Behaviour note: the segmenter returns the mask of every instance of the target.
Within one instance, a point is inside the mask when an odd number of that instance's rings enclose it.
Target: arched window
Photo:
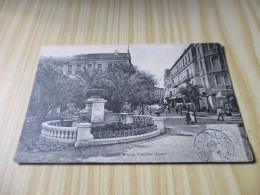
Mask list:
[[[98,68],[97,66],[98,70],[102,70],[102,64],[98,64]]]
[[[72,73],[72,65],[68,65],[68,73]]]
[[[88,64],[88,69],[92,69],[92,64]]]
[[[80,71],[81,69],[81,65],[77,65],[77,71]]]

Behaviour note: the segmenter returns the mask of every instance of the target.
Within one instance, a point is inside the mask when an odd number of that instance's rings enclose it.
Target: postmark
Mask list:
[[[230,138],[224,133],[218,130],[210,129],[208,129],[203,131],[196,135],[194,145],[197,154],[202,161],[207,162],[231,162],[233,158],[234,154],[234,147],[232,142]]]

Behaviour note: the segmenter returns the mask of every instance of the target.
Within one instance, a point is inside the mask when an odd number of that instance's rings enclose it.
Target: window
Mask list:
[[[200,47],[198,46],[197,45],[197,50],[199,57],[201,54]]]
[[[111,69],[112,68],[112,64],[108,64],[108,69]]]
[[[218,57],[214,56],[216,57],[212,57],[212,67],[216,67],[219,66],[219,61]]]
[[[88,69],[92,69],[92,64],[88,64]]]
[[[221,75],[216,75],[215,78],[216,81],[216,85],[221,85],[222,84],[222,80],[220,79],[222,79]]]
[[[230,85],[231,84],[230,79],[228,75],[229,74],[225,74],[224,76],[224,80],[226,85]]]
[[[203,74],[204,74],[204,70],[203,65],[201,60],[200,62],[200,69],[201,69]]]
[[[208,50],[212,50],[213,48],[213,44],[208,44]]]
[[[81,71],[81,65],[77,65],[77,71]]]
[[[190,62],[191,61],[190,58],[190,53],[188,53],[188,61]]]
[[[102,70],[102,64],[98,64],[98,70]]]
[[[187,69],[186,68],[187,78],[189,78],[189,70]]]
[[[72,65],[68,65],[68,72],[71,73],[72,71]]]

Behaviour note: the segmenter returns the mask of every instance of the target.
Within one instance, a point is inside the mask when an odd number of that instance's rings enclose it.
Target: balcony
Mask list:
[[[215,66],[217,67],[210,68],[210,69],[203,72],[204,71],[200,71],[200,75],[214,73],[223,72],[227,71],[226,67],[225,69],[223,69],[219,66]]]
[[[188,68],[186,67],[194,61],[191,61],[186,64],[184,65],[186,66],[182,66],[178,71],[173,74],[170,75],[171,78],[174,78],[181,72],[186,68]]]
[[[189,80],[191,79],[195,76],[191,73],[192,74],[186,75],[179,80],[181,81],[172,84],[173,88],[179,88],[177,87],[183,83],[191,81]]]
[[[214,90],[233,90],[233,88],[231,84],[229,85],[221,85],[212,87],[208,90],[216,91]]]

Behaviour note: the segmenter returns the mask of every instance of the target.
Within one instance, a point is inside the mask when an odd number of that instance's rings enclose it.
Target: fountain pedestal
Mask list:
[[[86,146],[90,145],[89,144],[89,140],[93,140],[93,136],[90,131],[91,131],[91,123],[79,123],[77,126],[77,139],[75,145],[75,147]]]
[[[91,112],[91,123],[103,123],[104,121],[104,109],[105,103],[108,101],[103,99],[104,98],[98,98],[92,97],[90,98],[89,99],[85,101],[86,105],[86,107],[88,106],[90,108]]]
[[[157,125],[157,127],[160,132],[161,133],[165,133],[166,131],[165,130],[164,121],[165,117],[153,117],[154,125]]]

